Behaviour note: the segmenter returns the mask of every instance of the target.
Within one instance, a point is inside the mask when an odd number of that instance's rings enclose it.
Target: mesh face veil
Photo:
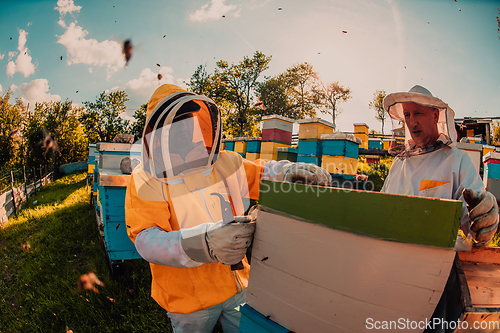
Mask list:
[[[393,127],[393,137],[389,151],[392,155],[405,156],[410,156],[424,154],[443,147],[457,141],[457,135],[455,127],[454,118],[455,113],[449,106],[440,99],[433,96],[430,91],[421,86],[416,85],[407,92],[401,92],[389,94],[384,98],[383,105],[385,110],[389,115],[391,119]],[[438,109],[439,113],[437,124],[437,128],[439,136],[435,144],[425,147],[417,148],[411,136],[411,133],[407,125],[404,121],[403,106],[404,103],[414,103],[424,107]],[[431,124],[421,124],[425,126]]]
[[[143,134],[142,154],[144,169],[157,179],[164,179],[209,167],[216,161],[219,152],[221,135],[221,121],[219,111],[215,103],[210,98],[185,91],[180,91],[169,95],[158,102],[147,119]]]

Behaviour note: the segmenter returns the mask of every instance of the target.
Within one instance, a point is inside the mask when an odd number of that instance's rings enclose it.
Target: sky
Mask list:
[[[352,90],[352,98],[340,105],[342,110],[336,121],[338,131],[353,132],[353,123],[366,123],[371,130],[381,131],[381,125],[368,105],[377,89],[392,92],[407,91],[416,84],[424,86],[450,106],[456,112],[456,118],[500,116],[500,37],[496,18],[499,14],[500,1],[473,0],[307,0],[195,0],[191,1],[73,0],[18,0],[1,2],[0,23],[0,93],[4,94],[9,89],[32,108],[36,102],[69,100],[80,107],[84,101],[95,101],[102,91],[124,90],[129,97],[123,117],[131,120],[135,110],[145,103],[160,84],[171,83],[184,87],[198,66],[205,65],[209,73],[213,73],[216,61],[221,60],[237,63],[259,51],[272,58],[268,69],[262,73],[260,80],[281,73],[293,65],[305,62],[311,64],[324,83],[338,82]],[[125,40],[130,40],[133,46],[132,58],[126,63],[121,47]],[[389,133],[392,124],[387,120],[384,133]],[[331,121],[331,115],[317,114],[321,118]]]

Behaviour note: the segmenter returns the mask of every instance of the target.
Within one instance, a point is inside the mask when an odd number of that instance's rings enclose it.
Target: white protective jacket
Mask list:
[[[477,191],[484,191],[485,189],[482,181],[474,167],[471,159],[467,152],[457,149],[453,144],[428,153],[409,157],[395,157],[395,158],[381,192],[388,193],[447,199],[463,200],[461,226],[463,231],[467,235],[469,231],[470,222],[466,203],[462,195],[462,191],[467,188]]]

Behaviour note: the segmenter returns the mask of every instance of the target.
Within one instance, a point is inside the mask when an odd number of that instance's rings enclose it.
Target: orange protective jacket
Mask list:
[[[152,175],[154,168],[149,167],[150,157],[157,152],[151,151],[152,145],[146,146],[148,136],[144,136],[142,162],[133,172],[127,189],[125,203],[125,213],[128,234],[133,243],[139,233],[149,228],[158,227],[168,232],[192,227],[207,222],[216,222],[222,219],[219,197],[210,194],[214,192],[220,193],[231,202],[234,215],[242,215],[248,207],[248,199],[258,199],[261,179],[265,162],[260,160],[253,162],[244,159],[237,153],[226,151],[217,152],[216,161],[207,166],[186,171],[173,177],[161,178]],[[230,266],[219,263],[210,263],[191,268],[180,268],[150,263],[152,278],[152,297],[167,311],[175,313],[192,313],[223,302],[248,286],[249,266],[245,258],[243,270],[231,272]],[[203,139],[209,149],[216,149],[220,144],[220,125],[214,132],[213,127],[221,117],[201,102],[196,101],[202,108],[194,114],[203,132]],[[157,89],[149,101],[146,125],[158,110],[158,103],[163,103],[163,98],[182,89],[172,85],[164,85]],[[213,117],[220,117],[215,122]]]

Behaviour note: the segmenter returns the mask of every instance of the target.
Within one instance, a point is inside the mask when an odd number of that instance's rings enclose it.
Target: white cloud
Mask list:
[[[31,108],[33,108],[36,102],[60,101],[61,97],[58,95],[53,95],[48,93],[49,89],[48,79],[35,79],[28,83],[24,83],[19,86],[12,85],[12,92],[18,90],[21,95],[21,98],[25,104],[29,103]]]
[[[25,45],[27,40],[27,32],[21,29],[19,33],[19,37],[18,46],[19,54],[15,61],[10,61],[7,65],[7,75],[12,77],[17,71],[27,77],[35,72],[36,67],[32,62],[32,57],[28,53],[28,49]],[[10,51],[9,54],[9,60],[16,56],[17,53]]]
[[[28,22],[27,27],[31,26],[32,24],[32,22]]]
[[[82,63],[82,64],[98,66],[106,66],[108,77],[119,69],[125,67],[125,60],[122,51],[122,44],[115,41],[107,40],[100,42],[95,39],[86,39],[88,32],[81,27],[76,25],[76,22],[71,22],[64,34],[59,37],[58,42],[67,48],[68,60],[68,65]]]
[[[1,85],[0,86],[0,93],[3,92],[3,89]]]
[[[172,74],[173,69],[165,66],[160,68],[159,72],[155,73],[149,68],[145,68],[140,72],[139,78],[133,79],[120,86],[115,86],[110,90],[125,90],[129,94],[131,94],[146,98],[149,98],[155,89],[160,85],[167,83],[174,83],[174,78]],[[161,80],[158,80],[158,74],[161,74]]]
[[[189,15],[190,21],[206,21],[210,20],[219,19],[224,15],[232,10],[238,8],[234,5],[225,5],[224,2],[226,0],[211,0],[209,4],[203,5],[200,9]],[[239,12],[236,12],[237,16],[239,16]]]
[[[0,54],[0,60],[2,60],[4,58],[5,54]]]
[[[74,5],[74,1],[72,0],[58,0],[57,5],[54,9],[54,10],[58,10],[61,16],[63,16],[67,13],[79,12],[82,7]]]

